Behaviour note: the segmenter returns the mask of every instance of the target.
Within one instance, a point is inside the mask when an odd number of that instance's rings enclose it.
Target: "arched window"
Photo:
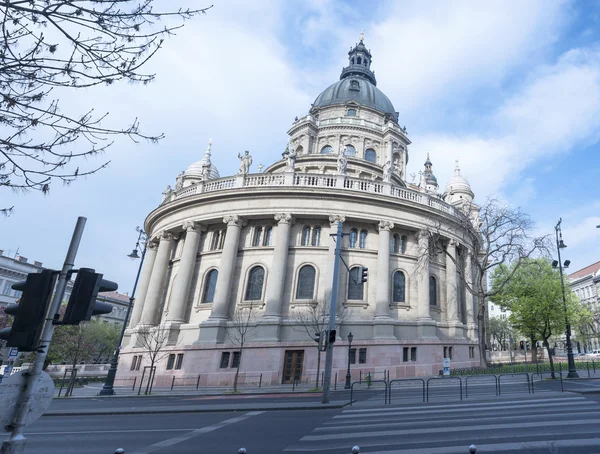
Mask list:
[[[304,265],[300,270],[298,274],[298,281],[296,295],[296,299],[312,299],[314,294],[315,278],[316,272],[314,267],[310,265]]]
[[[263,238],[263,228],[264,227],[260,226],[255,228],[254,236],[252,245],[255,247],[262,246]]]
[[[319,246],[320,244],[320,240],[321,228],[320,226],[316,226],[313,228],[312,237],[312,246]]]
[[[357,113],[357,110],[355,109],[348,109],[347,112],[347,116],[350,116],[355,117]]]
[[[360,234],[359,243],[359,248],[364,249],[366,248],[367,231],[365,230],[361,230]]]
[[[372,149],[371,150],[370,148],[365,151],[365,160],[369,162],[375,163],[377,160],[377,156],[376,152]]]
[[[395,271],[393,278],[393,285],[392,302],[406,302],[406,279],[404,273],[400,271]]]
[[[400,237],[398,234],[394,234],[392,238],[392,251],[393,253],[397,253],[399,252],[400,244]]]
[[[321,149],[320,154],[331,154],[333,153],[333,149],[330,145],[326,145]]]
[[[430,305],[433,306],[437,306],[437,284],[436,279],[434,276],[430,276],[429,281],[429,291]]]
[[[303,153],[303,148],[302,146],[298,146],[296,149],[297,156],[298,155],[302,155]]]
[[[355,60],[354,57],[352,57],[351,62],[351,64],[355,64]]]
[[[310,236],[311,230],[310,226],[304,226],[302,231],[301,244],[303,246],[309,246],[310,244]]]
[[[406,235],[402,235],[400,243],[400,253],[402,253],[402,254],[406,253],[407,241],[407,237]]]
[[[222,230],[214,230],[213,233],[211,246],[211,250],[219,250],[223,248],[224,238],[224,231]]]
[[[357,64],[361,65],[362,64],[362,60],[360,56],[357,58]]]
[[[250,270],[248,277],[248,281],[245,296],[245,300],[260,300],[262,296],[262,292],[264,280],[264,276],[265,272],[261,266],[256,266]]]
[[[351,229],[349,237],[349,247],[352,248],[356,248],[357,239],[358,235],[358,231],[355,229]]]
[[[273,228],[270,226],[265,228],[263,243],[264,246],[271,246],[272,242],[272,234]]]
[[[204,287],[203,292],[202,299],[202,303],[212,303],[214,299],[215,292],[218,275],[218,270],[214,269],[209,271],[205,279]]]
[[[355,267],[350,270],[349,274],[348,287],[348,293],[347,300],[364,300],[364,285],[361,281],[362,277],[360,274],[360,267]]]
[[[356,150],[354,146],[352,145],[346,145],[344,155],[352,157],[356,155]]]

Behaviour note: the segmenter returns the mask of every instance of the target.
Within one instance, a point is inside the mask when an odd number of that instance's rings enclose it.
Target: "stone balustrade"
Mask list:
[[[421,204],[438,211],[453,215],[457,214],[454,207],[441,200],[437,196],[416,191],[389,183],[349,177],[344,175],[321,175],[321,174],[285,172],[274,174],[251,174],[244,176],[240,175],[207,181],[202,181],[175,192],[164,202],[177,200],[199,194],[248,187],[282,187],[286,186],[303,187],[314,187],[353,191],[385,195],[415,203]]]

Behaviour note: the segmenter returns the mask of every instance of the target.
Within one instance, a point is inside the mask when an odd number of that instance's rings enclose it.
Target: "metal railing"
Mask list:
[[[477,450],[477,446],[473,444],[468,447],[469,453],[470,454],[476,454]],[[351,454],[360,454],[360,447],[358,445],[351,447]],[[243,447],[238,449],[237,454],[249,454],[246,448]],[[126,454],[124,450],[125,449],[119,448],[113,453],[116,454]]]

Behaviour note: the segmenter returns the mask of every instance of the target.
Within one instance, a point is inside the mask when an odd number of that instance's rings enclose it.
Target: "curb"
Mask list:
[[[284,391],[254,392],[241,392],[238,394],[233,394],[229,392],[202,394],[204,393],[188,393],[182,394],[178,393],[168,394],[152,394],[148,395],[140,394],[141,395],[135,394],[125,395],[121,394],[107,395],[96,395],[98,394],[83,396],[71,396],[67,397],[63,396],[53,396],[53,399],[96,399],[129,398],[147,398],[152,397],[156,398],[187,397],[225,397],[248,396],[266,396],[274,394],[294,394],[301,395],[322,394],[322,392],[308,391],[292,391],[288,392]]]

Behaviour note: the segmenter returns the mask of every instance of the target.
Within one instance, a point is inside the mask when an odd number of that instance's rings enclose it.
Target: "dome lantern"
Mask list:
[[[205,179],[207,180],[220,178],[219,173],[216,167],[211,163],[211,155],[212,139],[209,139],[208,147],[207,148],[202,159],[190,165],[184,173],[184,179],[187,180],[193,179],[194,180],[201,180]]]
[[[444,200],[448,203],[455,205],[466,203],[471,204],[474,198],[474,194],[468,182],[461,174],[458,160],[455,160],[455,166],[454,175],[447,183],[444,193]]]

